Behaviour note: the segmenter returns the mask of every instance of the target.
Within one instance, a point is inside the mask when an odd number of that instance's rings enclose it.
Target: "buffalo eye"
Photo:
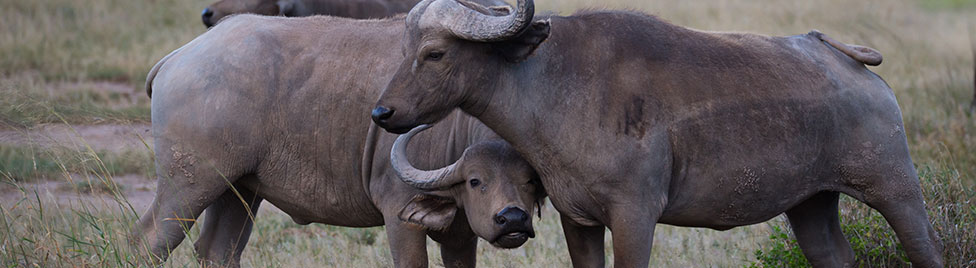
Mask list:
[[[444,53],[439,51],[431,51],[433,52],[429,52],[426,56],[425,59],[429,61],[437,61],[441,59],[443,57]]]
[[[472,188],[479,186],[481,183],[482,182],[478,179],[471,179],[469,182]]]

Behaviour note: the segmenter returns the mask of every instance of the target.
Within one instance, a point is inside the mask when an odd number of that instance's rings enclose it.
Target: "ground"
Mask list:
[[[264,202],[258,217],[255,237],[245,253],[245,264],[255,267],[276,264],[284,255],[267,259],[282,247],[304,248],[324,244],[343,244],[351,250],[337,254],[316,254],[299,250],[287,255],[291,257],[306,256],[312,266],[324,263],[375,266],[388,266],[390,262],[389,252],[386,248],[385,233],[379,228],[360,229],[344,228],[331,228],[318,225],[302,226],[292,223],[287,215],[272,205]],[[152,201],[155,190],[155,181],[146,175],[130,174],[111,176],[111,181],[120,188],[116,193],[109,187],[79,187],[79,185],[99,185],[103,183],[98,177],[79,174],[67,174],[74,179],[19,182],[16,187],[0,186],[0,210],[17,211],[18,206],[37,204],[66,211],[88,211],[93,214],[143,213]],[[753,252],[768,235],[769,226],[764,224],[722,232],[700,229],[679,228],[663,225],[657,230],[655,250],[656,263],[671,266],[710,264],[717,266],[741,265],[751,262]],[[11,146],[33,145],[42,148],[72,147],[80,150],[119,153],[135,150],[147,150],[143,142],[151,144],[150,126],[143,123],[121,124],[81,125],[70,126],[65,124],[52,123],[38,125],[25,129],[0,129],[0,144]],[[485,242],[480,245],[480,265],[487,267],[521,267],[525,265],[568,266],[568,258],[539,258],[533,256],[556,256],[565,254],[565,244],[555,211],[549,204],[543,211],[543,218],[536,218],[538,236],[521,248],[513,250],[494,249]],[[193,263],[190,244],[184,243],[168,264],[178,266]],[[439,255],[432,241],[428,249],[433,259],[432,264],[439,265]],[[285,239],[261,239],[265,236],[277,236]],[[674,254],[681,255],[681,259],[665,257]],[[323,240],[343,240],[339,242],[316,241]],[[296,263],[289,259],[289,266]],[[513,259],[522,261],[510,263]]]

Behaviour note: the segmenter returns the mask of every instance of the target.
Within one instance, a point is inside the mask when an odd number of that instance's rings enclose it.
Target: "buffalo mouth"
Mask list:
[[[385,129],[389,132],[395,134],[403,134],[408,132],[413,128],[409,127],[389,127],[387,128],[383,128]]]
[[[374,124],[375,123],[380,127],[384,129],[388,132],[395,134],[403,134],[408,132],[416,126],[399,126],[391,124],[390,122],[386,120],[382,120],[380,121],[374,120]]]
[[[533,238],[535,236],[533,231],[529,230],[530,231],[520,231],[512,232],[500,235],[497,237],[490,244],[496,247],[509,249],[518,247],[524,244],[529,238]]]

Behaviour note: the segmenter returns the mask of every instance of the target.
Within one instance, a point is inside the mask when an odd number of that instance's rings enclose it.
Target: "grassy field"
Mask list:
[[[126,233],[154,193],[151,150],[139,132],[118,132],[118,128],[144,128],[149,122],[149,101],[142,86],[146,72],[157,60],[206,30],[199,21],[199,11],[210,2],[204,0],[140,1],[112,0],[0,0],[0,267],[128,266],[140,256],[125,249]],[[688,27],[712,31],[733,31],[780,35],[802,34],[816,28],[844,42],[869,46],[882,51],[886,61],[873,69],[891,85],[901,106],[912,155],[920,171],[932,221],[945,240],[947,265],[954,267],[976,266],[976,208],[972,189],[976,183],[976,119],[968,107],[973,95],[973,44],[976,38],[976,0],[755,1],[745,0],[671,1],[658,0],[537,0],[537,10],[551,10],[566,16],[583,7],[639,10]],[[244,257],[245,267],[295,267],[308,266],[371,267],[392,265],[383,228],[356,229],[317,225],[301,226],[267,203],[262,209]],[[756,263],[756,250],[777,254],[777,246],[791,247],[788,230],[784,238],[769,239],[785,226],[781,217],[767,223],[724,231],[659,226],[652,255],[652,266],[677,267],[731,267]],[[517,250],[499,250],[483,244],[479,249],[479,265],[486,267],[566,267],[570,263],[554,208],[549,207],[537,221],[538,237]],[[855,245],[884,256],[867,261],[868,266],[902,267],[890,230],[872,209],[845,198],[841,215]],[[195,228],[166,264],[170,267],[196,266],[191,243],[198,233]],[[435,243],[427,243],[433,265],[441,266]],[[762,262],[767,267],[792,264],[788,262]],[[126,146],[111,146],[114,138],[127,141]],[[53,135],[54,130],[70,133]]]

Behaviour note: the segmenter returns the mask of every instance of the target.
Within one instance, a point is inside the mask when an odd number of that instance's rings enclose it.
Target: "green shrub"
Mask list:
[[[811,266],[804,256],[795,239],[786,231],[784,231],[780,226],[772,225],[773,230],[770,239],[774,241],[765,248],[755,251],[757,262],[751,264],[749,268],[758,267],[809,267]]]

